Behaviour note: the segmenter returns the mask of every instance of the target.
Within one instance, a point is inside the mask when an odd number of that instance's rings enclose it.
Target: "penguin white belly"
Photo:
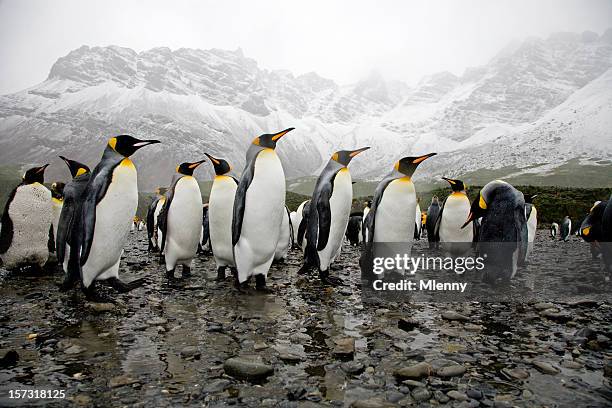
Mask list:
[[[279,238],[275,252],[274,259],[276,261],[285,258],[289,250],[291,239],[291,235],[289,215],[288,216],[287,211],[285,211],[283,216],[281,225],[280,229]]]
[[[283,213],[285,209],[285,179],[282,166],[275,152],[269,148],[260,152],[256,159],[253,179],[246,193],[242,227],[240,237],[234,248],[235,260],[240,282],[244,282],[249,276],[262,274],[266,277],[276,249]]]
[[[532,206],[532,210],[530,214],[528,221],[527,219],[528,237],[528,242],[532,243],[533,242],[534,242],[537,226],[537,211],[535,206]]]
[[[299,217],[297,212],[294,211],[290,213],[290,220],[293,227],[293,241],[297,243],[297,239],[299,223],[301,221],[301,217]]]
[[[462,225],[469,216],[470,210],[470,203],[468,198],[465,194],[457,193],[453,193],[446,200],[440,221],[439,234],[441,247],[443,251],[448,252],[454,256],[459,256],[463,255],[471,249],[473,238],[473,229],[470,225],[462,229]]]
[[[237,187],[236,181],[228,176],[216,176],[211,189],[209,204],[209,224],[210,244],[217,267],[234,266],[232,239],[232,224],[234,200]]]
[[[95,280],[104,280],[112,277],[117,278],[119,262],[130,230],[134,224],[133,219],[137,209],[138,200],[137,179],[136,169],[130,159],[125,159],[113,171],[112,180],[104,197],[96,206],[96,216],[93,239],[90,252],[87,261],[82,267],[83,283],[86,288]]]
[[[318,252],[321,270],[326,271],[333,260],[339,254],[348,223],[352,201],[352,181],[350,173],[347,168],[343,168],[335,175],[333,190],[329,202],[331,217],[331,222],[327,246]]]
[[[63,202],[64,201],[53,198],[52,201],[52,214],[53,236],[55,241],[57,238],[57,233],[59,222],[60,217],[63,206]]]
[[[165,197],[161,197],[158,201],[155,208],[154,213],[153,219],[154,223],[153,244],[159,248],[162,238],[163,233],[159,230],[158,225],[158,216],[162,209],[165,202]]]
[[[415,223],[416,233],[420,238],[421,224],[421,211],[420,206],[417,202],[415,209]]]
[[[190,267],[193,259],[196,255],[201,234],[202,226],[202,202],[200,189],[195,178],[191,176],[184,176],[177,182],[174,192],[174,197],[168,210],[165,250],[166,269],[169,271],[174,269],[177,264],[184,265]]]
[[[414,185],[409,178],[403,177],[390,182],[385,189],[375,214],[375,221],[373,242],[399,242],[412,244],[414,235],[415,224],[414,219],[416,208],[416,195]]]
[[[48,247],[49,231],[52,223],[51,192],[39,182],[27,185],[19,186],[16,191],[13,200],[9,205],[8,214],[13,224],[13,235],[11,244],[5,253],[1,255],[5,268],[11,269],[24,264],[30,264],[42,267],[47,261],[49,256]]]

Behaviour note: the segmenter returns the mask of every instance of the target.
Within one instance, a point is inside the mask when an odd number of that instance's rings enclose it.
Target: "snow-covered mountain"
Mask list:
[[[612,138],[609,132],[612,111],[612,29],[600,36],[589,31],[582,34],[560,33],[545,39],[532,38],[504,49],[485,66],[469,69],[460,77],[444,72],[425,78],[413,89],[400,82],[387,81],[375,73],[357,84],[342,86],[313,73],[297,76],[285,71],[268,71],[238,51],[154,48],[140,53],[122,47],[82,47],[61,58],[52,66],[47,80],[31,88],[0,97],[0,162],[24,164],[52,161],[49,176],[66,175],[57,153],[95,165],[108,136],[126,132],[140,138],[157,138],[164,142],[135,154],[143,190],[167,182],[177,162],[201,159],[205,151],[226,158],[240,171],[249,142],[258,134],[296,127],[277,147],[288,177],[315,174],[335,149],[373,146],[351,164],[354,175],[374,180],[386,172],[399,157],[436,151],[442,154],[424,163],[418,174],[422,179],[446,175],[473,177],[483,171],[499,170],[497,175],[551,172],[574,159],[600,164],[612,159]],[[203,179],[213,174],[209,166],[204,167]]]

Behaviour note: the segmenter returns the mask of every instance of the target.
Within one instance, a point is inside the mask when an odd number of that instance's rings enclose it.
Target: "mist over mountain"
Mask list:
[[[277,147],[288,178],[316,174],[334,150],[371,146],[371,150],[355,159],[351,165],[353,176],[374,180],[385,174],[399,157],[437,151],[440,155],[423,163],[415,178],[434,178],[445,175],[465,178],[469,181],[508,175],[523,177],[557,175],[582,164],[610,170],[612,161],[612,28],[601,35],[592,32],[555,34],[546,39],[532,38],[506,47],[486,65],[469,69],[461,76],[445,72],[433,74],[412,88],[398,81],[387,81],[375,72],[356,84],[342,85],[313,73],[296,76],[290,72],[265,70],[241,51],[156,48],[138,53],[125,47],[81,47],[58,59],[44,82],[19,92],[0,97],[0,163],[25,165],[52,161],[48,178],[68,175],[57,155],[61,154],[93,165],[98,161],[107,138],[124,132],[140,138],[155,138],[164,142],[135,153],[141,188],[146,190],[168,183],[177,163],[202,159],[205,152],[228,159],[239,173],[244,165],[244,154],[251,140],[259,134],[296,127]],[[212,176],[211,166],[202,166],[201,179]],[[567,184],[583,184],[574,174]]]

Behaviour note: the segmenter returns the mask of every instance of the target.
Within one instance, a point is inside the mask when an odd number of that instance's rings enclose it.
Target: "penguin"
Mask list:
[[[306,232],[307,228],[310,205],[310,200],[306,200],[300,204],[297,210],[299,217],[300,221],[298,225],[297,242],[298,247],[300,247],[304,256],[306,249]]]
[[[362,233],[362,242],[367,242],[367,238],[368,234],[367,229],[365,224],[366,224],[367,217],[370,211],[372,202],[371,200],[366,200],[364,204],[363,214],[362,219],[362,225],[361,229]]]
[[[0,231],[0,258],[5,269],[14,269],[24,266],[30,266],[40,271],[49,258],[49,245],[52,231],[52,215],[51,192],[44,185],[44,173],[49,164],[29,169],[24,174],[21,183],[12,190],[5,206],[1,221],[2,227]]]
[[[299,222],[300,222],[299,217],[297,211],[291,211],[290,214],[290,221],[293,228],[292,227],[293,235],[292,240],[293,244],[292,248],[296,246],[297,246],[297,238]]]
[[[418,240],[420,240],[421,236],[421,215],[420,200],[421,199],[417,198],[416,208],[415,219],[415,227],[414,238]]]
[[[419,164],[427,159],[436,155],[436,153],[430,153],[425,155],[413,157],[404,157],[395,163],[392,171],[377,185],[366,225],[368,229],[368,235],[367,243],[360,262],[362,266],[367,265],[374,252],[373,243],[403,243],[409,255],[414,238],[415,218],[417,200],[415,187],[411,179]]]
[[[51,263],[57,263],[57,258],[56,249],[57,231],[60,217],[63,205],[65,183],[61,182],[55,182],[51,184],[52,206],[52,234],[49,241],[49,248],[50,254],[48,262]]]
[[[363,223],[361,215],[351,215],[348,224],[346,232],[346,237],[349,241],[352,246],[358,246],[362,241],[362,225]]]
[[[156,140],[140,140],[129,135],[119,135],[109,139],[101,159],[92,172],[82,197],[81,220],[77,233],[81,282],[83,291],[88,299],[101,299],[96,292],[95,281],[106,280],[118,291],[125,292],[133,289],[145,282],[142,278],[126,284],[118,278],[120,260],[138,204],[137,170],[129,157],[139,149],[160,142]]]
[[[525,214],[527,222],[528,236],[528,243],[526,257],[527,258],[533,249],[535,237],[537,229],[537,210],[533,202],[537,196],[537,194],[533,195],[528,194],[524,195],[525,199]]]
[[[558,234],[559,228],[559,224],[555,222],[554,221],[551,225],[550,230],[550,234],[551,238],[555,239],[557,234]]]
[[[201,237],[201,233],[203,222],[203,206],[201,192],[197,181],[193,176],[193,171],[207,159],[195,162],[186,162],[177,166],[172,182],[166,193],[166,199],[158,218],[159,227],[162,232],[161,251],[164,255],[167,279],[173,279],[176,266],[182,265],[182,274],[183,278],[191,276],[191,271],[193,260],[196,256]]]
[[[433,196],[431,203],[427,210],[426,220],[426,224],[427,236],[429,245],[429,249],[438,249],[438,243],[436,240],[435,232],[435,228],[440,211],[439,200],[437,196]]]
[[[281,225],[279,239],[276,248],[274,258],[274,262],[283,262],[287,255],[289,250],[293,244],[293,229],[290,218],[290,211],[286,206],[286,213],[283,217]]]
[[[148,252],[159,252],[158,228],[157,219],[165,201],[165,194],[167,189],[163,187],[158,187],[156,190],[156,195],[148,207],[147,212],[146,222],[148,241]]]
[[[516,273],[518,265],[523,262],[526,252],[528,235],[525,214],[525,203],[523,194],[507,182],[500,180],[495,180],[486,184],[480,191],[478,197],[473,200],[467,220],[462,227],[463,228],[478,218],[482,218],[478,235],[478,254],[485,259],[484,280],[493,284],[499,278],[506,282],[513,278]]]
[[[565,242],[569,241],[571,233],[572,226],[572,222],[569,216],[567,214],[562,221],[561,223],[560,238]]]
[[[319,277],[323,283],[334,285],[342,285],[343,283],[340,279],[329,275],[329,269],[332,259],[336,257],[343,241],[349,219],[353,196],[351,176],[347,166],[355,156],[369,149],[369,146],[355,150],[343,150],[334,153],[317,180],[310,203],[305,236],[306,240],[305,259],[304,264],[298,273],[303,274],[307,273],[311,267],[317,267],[319,271]]]
[[[600,248],[604,265],[604,269],[608,272],[612,272],[612,193],[608,200],[605,208],[602,215],[602,241],[600,244]]]
[[[71,175],[72,179],[64,188],[64,199],[58,225],[56,239],[56,251],[58,263],[62,265],[64,272],[64,281],[59,288],[63,291],[71,289],[80,278],[79,271],[79,258],[77,252],[71,253],[70,248],[78,246],[78,240],[75,233],[79,229],[82,200],[81,197],[89,181],[91,174],[89,167],[82,163],[67,158],[63,156],[59,156],[67,165]]]
[[[202,220],[202,226],[200,244],[200,248],[201,252],[207,253],[211,249],[210,242],[210,237],[209,214],[209,203],[204,203],[202,210],[203,219]]]
[[[214,167],[215,175],[211,189],[209,200],[208,215],[210,242],[211,248],[217,269],[217,280],[221,281],[225,279],[225,272],[226,268],[230,268],[234,277],[236,274],[232,241],[232,219],[233,215],[234,201],[238,185],[238,179],[231,174],[232,168],[230,164],[225,160],[220,158],[216,158],[209,154],[205,153],[208,158]]]
[[[242,286],[250,276],[255,276],[256,290],[264,292],[272,292],[266,286],[266,278],[276,250],[282,221],[285,211],[286,182],[283,167],[275,151],[278,141],[294,128],[289,128],[274,134],[263,134],[253,140],[246,154],[246,164],[237,188],[234,202],[232,222],[232,243],[235,263],[237,271],[236,287],[240,290]]]
[[[144,222],[143,220],[139,220],[138,225],[138,231],[142,231],[145,226]]]
[[[439,212],[434,230],[435,241],[438,242],[444,251],[452,256],[456,257],[464,255],[471,249],[474,236],[474,232],[473,228],[461,228],[470,213],[471,204],[467,195],[467,186],[460,180],[443,177],[450,185],[452,192],[444,201]]]
[[[588,214],[583,221],[579,229],[580,235],[584,240],[590,244],[590,248],[593,260],[594,259],[598,258],[601,253],[601,244],[603,241],[603,217],[605,209],[609,201],[597,201],[593,205]]]

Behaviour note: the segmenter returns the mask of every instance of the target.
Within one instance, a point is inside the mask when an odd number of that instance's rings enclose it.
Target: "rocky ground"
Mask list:
[[[366,407],[407,406],[497,407],[608,406],[612,405],[612,309],[609,301],[572,300],[501,303],[421,303],[407,302],[363,304],[359,285],[358,250],[347,245],[337,261],[340,276],[350,284],[335,289],[320,285],[315,277],[297,277],[301,256],[294,250],[285,264],[273,265],[269,282],[275,294],[237,294],[230,281],[216,283],[213,257],[200,256],[191,278],[168,284],[156,256],[147,255],[145,232],[132,233],[122,266],[122,278],[127,281],[147,276],[147,284],[123,296],[105,288],[106,293],[119,301],[115,305],[86,303],[80,293],[61,294],[57,289],[61,274],[41,277],[13,276],[2,270],[0,292],[0,356],[0,405],[163,406],[309,406],[322,405]],[[579,270],[603,276],[598,262],[591,261],[587,246],[575,237],[568,243],[549,240],[543,232],[538,238],[528,269],[563,282],[563,271]],[[9,389],[66,389],[65,400],[9,400]],[[560,253],[573,262],[559,262]],[[416,244],[417,250],[427,244],[422,240]]]

